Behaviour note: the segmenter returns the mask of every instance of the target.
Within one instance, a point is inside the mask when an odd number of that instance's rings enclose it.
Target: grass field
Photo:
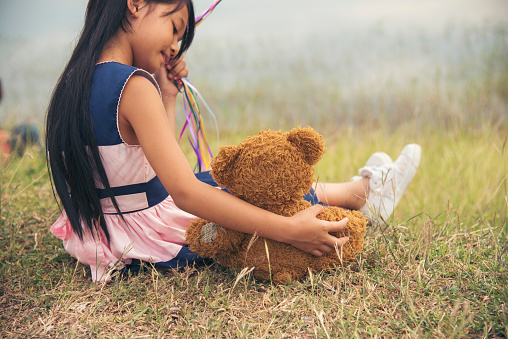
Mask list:
[[[420,77],[400,82],[389,77],[358,83],[351,88],[339,83],[323,87],[320,78],[333,71],[347,75],[348,63],[336,71],[325,67],[316,75],[303,60],[293,60],[282,68],[284,79],[263,79],[256,85],[231,84],[231,88],[220,88],[220,71],[208,82],[196,82],[218,115],[221,128],[220,145],[235,144],[260,129],[286,129],[309,124],[323,134],[328,151],[315,170],[319,182],[348,181],[373,151],[383,150],[395,158],[406,143],[416,143],[422,145],[423,155],[417,176],[388,223],[369,228],[363,253],[343,268],[327,272],[316,272],[304,281],[281,286],[254,280],[249,273],[230,270],[215,264],[178,270],[161,270],[148,267],[137,275],[116,275],[110,284],[92,284],[89,270],[66,253],[60,240],[51,235],[49,229],[60,213],[52,193],[43,156],[30,150],[21,158],[8,158],[1,168],[0,252],[0,337],[13,338],[41,337],[158,338],[225,338],[444,337],[506,338],[508,334],[508,65],[507,28],[466,32],[464,52],[448,62],[454,67],[423,69]],[[390,51],[372,55],[375,68],[399,57],[392,66],[397,66],[404,57]],[[259,71],[242,58],[236,58],[239,70]],[[207,133],[214,150],[217,143],[212,127]],[[255,60],[260,68],[267,68],[263,60]],[[314,62],[326,66],[326,59]]]
[[[418,136],[399,130],[388,136],[377,131],[362,139],[354,137],[363,131],[352,129],[328,136],[328,152],[318,165],[316,173],[320,181],[349,178],[378,144],[394,156],[406,142],[416,141],[422,145],[424,153],[419,173],[389,224],[369,228],[364,251],[354,263],[336,271],[316,273],[301,283],[279,286],[255,281],[250,275],[226,269],[217,264],[175,271],[148,269],[134,276],[117,276],[112,283],[101,285],[92,283],[88,269],[67,254],[58,240],[50,234],[49,228],[59,214],[47,176],[43,157],[36,154],[9,160],[2,169],[2,201],[0,239],[0,337],[102,337],[106,338],[179,337],[283,337],[307,338],[388,336],[393,337],[506,337],[508,329],[508,226],[506,134],[493,128],[483,132],[450,134],[439,131]],[[235,143],[243,137],[223,135],[223,143]]]

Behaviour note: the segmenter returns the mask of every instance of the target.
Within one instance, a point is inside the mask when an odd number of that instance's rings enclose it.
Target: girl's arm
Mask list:
[[[336,238],[328,232],[339,231],[347,224],[347,219],[337,222],[326,222],[314,217],[324,209],[319,205],[309,208],[291,217],[285,217],[263,210],[218,189],[197,180],[175,137],[175,128],[173,120],[175,107],[173,103],[178,92],[171,83],[174,92],[162,91],[164,95],[171,97],[162,100],[154,86],[145,78],[140,76],[133,76],[125,86],[119,107],[119,117],[129,124],[153,169],[179,208],[192,214],[234,230],[254,234],[287,243],[318,256],[331,251],[337,244],[340,248],[349,238]],[[162,88],[168,88],[160,76],[158,80]]]

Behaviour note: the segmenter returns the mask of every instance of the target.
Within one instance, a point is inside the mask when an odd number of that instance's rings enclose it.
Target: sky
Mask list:
[[[381,24],[390,27],[398,28],[407,25],[420,26],[431,29],[453,22],[465,22],[478,23],[485,20],[497,20],[508,21],[508,0],[356,0],[352,1],[336,0],[305,1],[300,0],[223,0],[212,15],[207,19],[207,28],[200,35],[216,35],[225,34],[246,38],[251,37],[277,34],[288,35],[322,32],[336,33],[340,30],[353,30]],[[33,38],[54,34],[64,34],[74,38],[79,32],[83,21],[87,0],[0,0],[0,35],[12,37],[24,37]],[[211,4],[212,0],[195,0],[196,13],[200,13]]]

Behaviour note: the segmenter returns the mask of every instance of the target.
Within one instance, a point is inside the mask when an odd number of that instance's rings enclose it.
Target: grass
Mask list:
[[[9,160],[2,168],[2,202],[0,236],[0,337],[90,337],[113,338],[172,337],[293,337],[297,338],[358,337],[506,337],[508,330],[508,241],[507,163],[506,135],[493,129],[476,135],[434,132],[415,137],[414,133],[400,130],[388,136],[381,131],[368,134],[361,130],[345,130],[326,136],[328,152],[316,168],[320,180],[347,179],[376,147],[373,140],[394,156],[406,142],[416,141],[423,145],[424,156],[419,173],[388,225],[369,228],[364,252],[357,261],[339,270],[315,273],[304,281],[284,286],[273,286],[215,264],[178,270],[162,270],[149,267],[137,275],[119,275],[109,284],[92,284],[88,269],[65,253],[60,241],[50,234],[49,228],[59,214],[47,177],[43,157],[39,154]],[[236,143],[246,135],[223,135],[223,144]],[[354,138],[363,133],[368,136]]]

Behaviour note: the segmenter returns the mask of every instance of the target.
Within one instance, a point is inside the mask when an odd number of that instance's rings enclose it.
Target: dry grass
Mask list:
[[[438,134],[427,136],[424,149],[442,148],[444,153],[455,151],[460,157],[447,156],[431,162],[430,150],[418,176],[390,224],[369,228],[364,253],[353,263],[340,270],[316,273],[304,281],[285,286],[276,286],[256,281],[247,273],[228,270],[216,264],[177,270],[162,270],[149,267],[137,275],[117,275],[110,284],[92,284],[88,269],[67,254],[58,240],[50,234],[49,227],[58,215],[41,157],[16,159],[2,168],[2,202],[0,240],[0,337],[98,337],[102,338],[219,337],[331,338],[336,337],[506,337],[508,330],[508,232],[506,190],[507,152],[502,153],[501,135],[493,130],[471,143],[466,135],[456,136],[450,148],[442,147],[443,141]],[[349,165],[335,166],[345,156],[345,163],[358,162],[373,147],[367,138],[363,143],[353,144],[360,154],[348,156],[339,149],[352,149],[352,142],[332,143],[318,172],[325,178],[350,172]],[[405,132],[388,137],[376,136],[392,150],[398,149],[410,138]],[[482,171],[489,171],[489,176],[479,185],[464,188],[465,182],[477,180]],[[477,171],[468,172],[469,166],[457,164],[462,157],[472,159],[473,155],[482,157],[470,165]],[[445,193],[435,193],[434,187],[447,187],[452,201],[457,201],[458,205],[447,203]],[[483,182],[499,189],[483,197]],[[466,173],[467,178],[451,181],[458,172]],[[452,169],[446,176],[436,175],[446,169]],[[239,136],[223,137],[234,143]]]

